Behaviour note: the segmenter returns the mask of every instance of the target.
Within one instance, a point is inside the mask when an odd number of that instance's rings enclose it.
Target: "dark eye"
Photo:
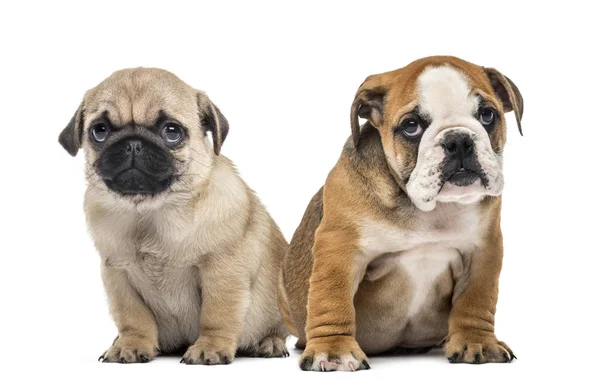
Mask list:
[[[484,108],[480,110],[478,119],[483,126],[487,127],[491,126],[494,122],[496,117],[494,110],[490,108]]]
[[[102,124],[97,124],[92,127],[91,132],[92,137],[95,141],[100,143],[104,142],[107,138],[109,133],[108,127],[106,125]]]
[[[166,143],[174,143],[178,142],[182,139],[183,135],[183,131],[181,127],[175,124],[166,124],[161,133],[162,136]]]
[[[410,118],[403,121],[400,127],[400,129],[406,137],[412,138],[420,136],[423,132],[423,128],[417,120],[413,118]]]

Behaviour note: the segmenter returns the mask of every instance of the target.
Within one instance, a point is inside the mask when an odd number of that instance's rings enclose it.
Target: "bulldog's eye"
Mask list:
[[[179,126],[175,124],[167,124],[160,133],[165,141],[165,142],[173,144],[179,142],[183,137],[183,129]]]
[[[409,118],[402,122],[400,129],[405,136],[408,137],[412,138],[420,136],[423,132],[423,128],[417,120],[413,118]]]
[[[494,122],[496,117],[494,110],[490,108],[484,108],[480,110],[478,119],[483,126],[487,127],[491,126]]]
[[[97,124],[92,127],[91,132],[92,137],[95,141],[100,143],[104,142],[107,138],[109,133],[108,127],[106,125],[102,124]]]

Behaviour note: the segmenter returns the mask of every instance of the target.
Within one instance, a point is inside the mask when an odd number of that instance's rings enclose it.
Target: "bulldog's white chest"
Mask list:
[[[437,212],[423,213],[410,230],[402,227],[375,221],[364,221],[362,225],[360,244],[363,253],[362,258],[366,267],[365,280],[376,280],[387,274],[395,267],[399,267],[405,283],[409,284],[407,289],[410,296],[406,296],[409,303],[405,313],[409,319],[418,315],[429,307],[435,299],[446,298],[446,294],[452,292],[447,290],[447,279],[457,279],[463,272],[464,266],[463,255],[467,254],[478,245],[480,237],[479,215],[475,206],[441,206]],[[421,228],[413,228],[416,224]]]

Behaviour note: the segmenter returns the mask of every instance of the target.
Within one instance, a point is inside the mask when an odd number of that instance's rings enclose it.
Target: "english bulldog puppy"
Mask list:
[[[277,306],[277,280],[287,244],[281,232],[256,195],[241,178],[232,162],[220,152],[230,126],[223,114],[204,92],[193,88],[168,71],[151,68],[135,68],[117,71],[86,93],[81,104],[59,138],[60,144],[74,157],[81,148],[85,151],[87,189],[85,193],[84,207],[88,225],[101,260],[102,278],[119,335],[99,359],[104,362],[130,363],[150,361],[160,353],[183,353],[182,364],[231,364],[237,352],[266,358],[288,356],[285,344],[287,333]]]
[[[280,307],[288,328],[298,339],[297,346],[304,349],[300,362],[301,369],[319,371],[369,369],[367,356],[390,351],[420,353],[443,344],[448,361],[465,363],[510,362],[515,357],[508,345],[497,339],[493,328],[503,250],[500,216],[503,185],[503,150],[506,140],[505,112],[514,111],[519,131],[524,102],[517,87],[511,80],[495,69],[478,66],[455,57],[436,56],[420,59],[398,70],[369,76],[359,88],[351,108],[352,134],[324,185],[312,199],[292,240],[280,276]],[[359,126],[359,117],[367,120]]]

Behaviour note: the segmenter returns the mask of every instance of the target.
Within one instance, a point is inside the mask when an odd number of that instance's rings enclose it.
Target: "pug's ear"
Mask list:
[[[379,78],[376,74],[375,76],[369,76],[360,86],[355,96],[351,109],[351,125],[353,142],[355,147],[358,147],[360,139],[361,131],[359,121],[359,117],[368,120],[376,129],[383,123],[383,100],[387,90],[378,82]]]
[[[197,96],[198,106],[201,124],[203,129],[212,133],[214,151],[216,155],[219,155],[221,147],[227,136],[229,130],[229,126],[228,122],[217,106],[213,104],[206,94],[202,92],[198,92]]]
[[[84,104],[82,102],[70,121],[60,134],[59,137],[59,142],[68,153],[73,156],[76,156],[81,146],[82,142],[84,118]]]
[[[519,131],[522,136],[521,120],[523,115],[523,110],[524,108],[522,95],[517,87],[510,79],[494,68],[484,68],[496,95],[502,102],[505,113],[514,111]]]

